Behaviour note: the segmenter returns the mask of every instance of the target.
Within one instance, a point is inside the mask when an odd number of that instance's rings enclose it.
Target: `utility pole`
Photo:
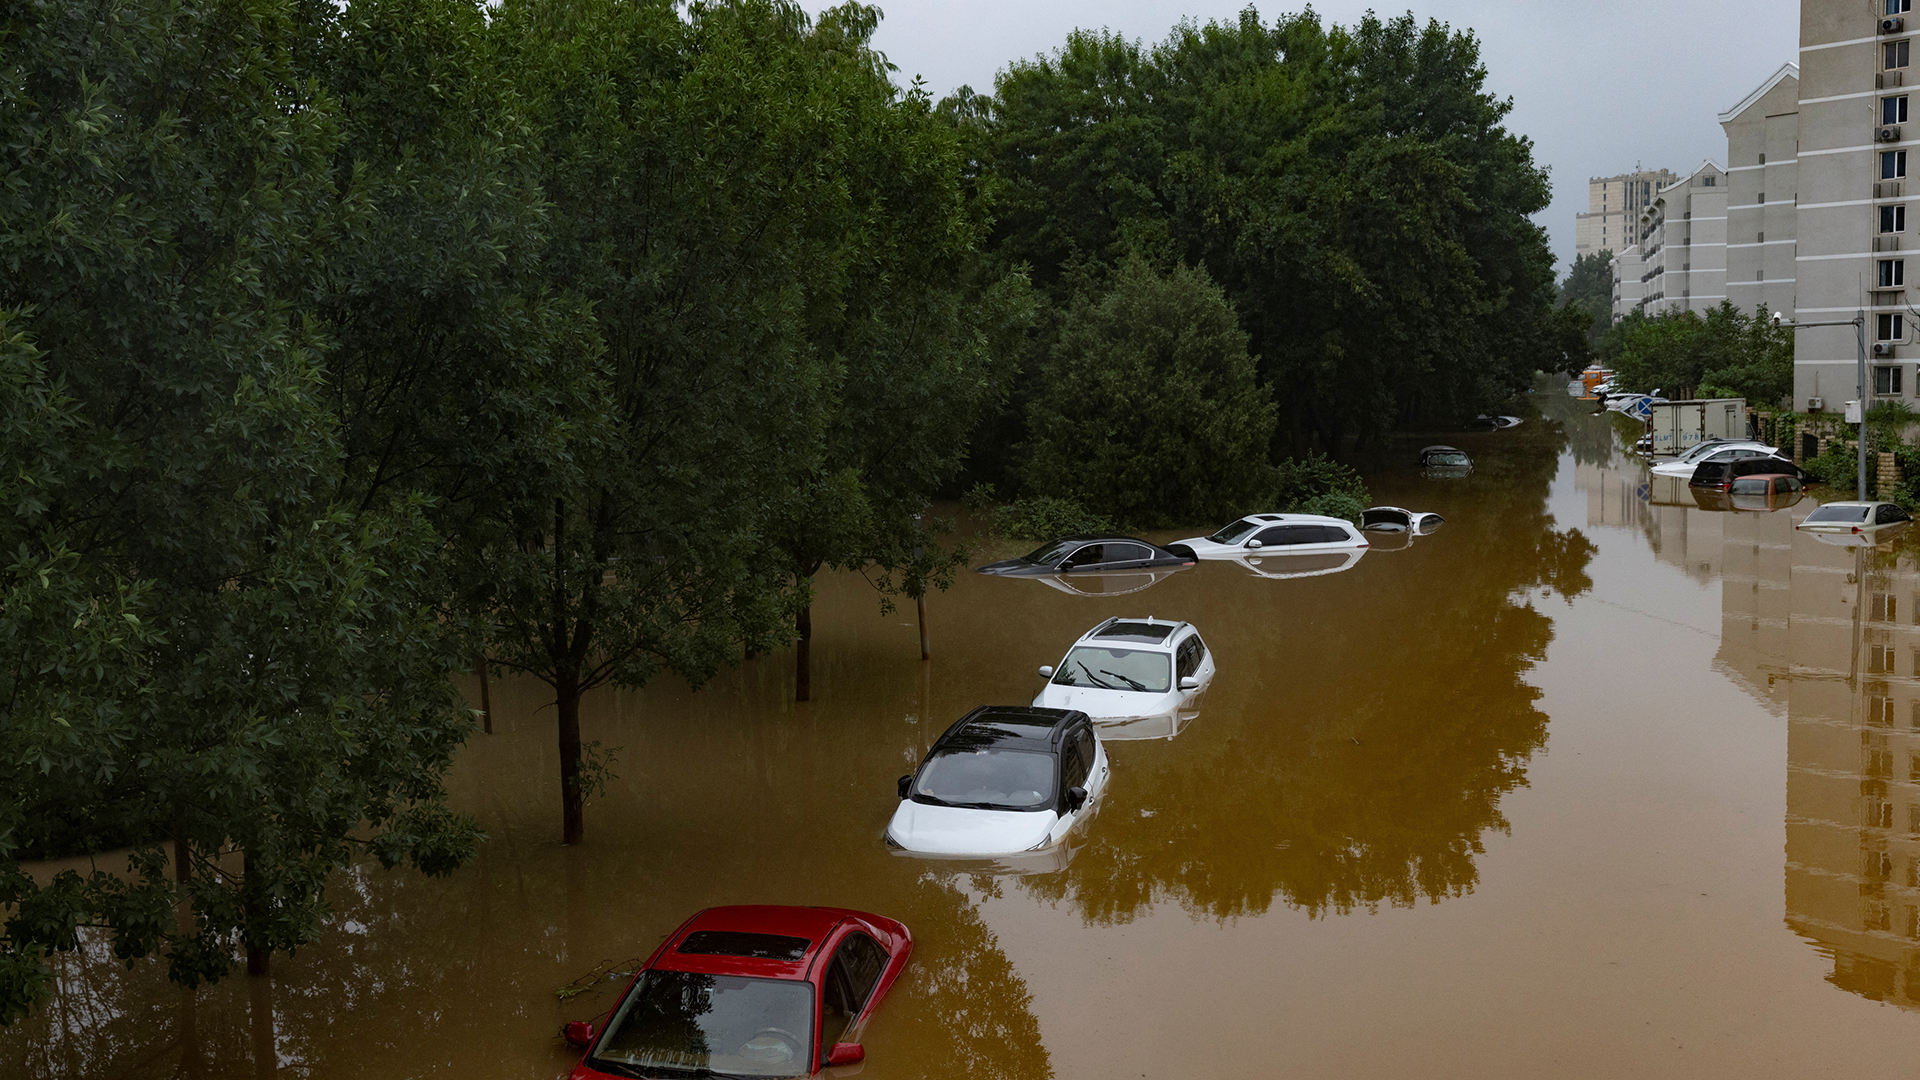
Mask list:
[[[1774,324],[1792,329],[1846,326],[1853,326],[1856,331],[1856,375],[1857,391],[1856,404],[1858,408],[1856,498],[1865,502],[1867,495],[1867,445],[1866,340],[1867,314],[1863,309],[1857,309],[1855,317],[1848,320],[1809,322],[1788,321],[1782,313],[1775,312],[1772,317]]]

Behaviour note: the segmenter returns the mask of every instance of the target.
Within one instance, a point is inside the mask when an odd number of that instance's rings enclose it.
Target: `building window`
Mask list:
[[[1901,14],[1910,11],[1912,0],[1885,0],[1885,14],[1890,15]]]
[[[1896,205],[1880,207],[1880,232],[1885,233],[1905,232],[1905,205]]]
[[[1881,162],[1881,180],[1887,180],[1905,177],[1907,152],[1903,150],[1885,151],[1880,154]]]
[[[1881,313],[1876,316],[1877,328],[1877,340],[1884,341],[1897,341],[1904,337],[1903,315],[1899,313]]]
[[[1765,243],[1765,235],[1763,231],[1756,234],[1756,242],[1763,244]]]
[[[1903,40],[1898,42],[1889,43],[1884,46],[1884,67],[1889,70],[1904,68],[1909,66],[1910,54],[1910,41]]]
[[[1870,603],[1871,621],[1888,622],[1898,622],[1897,607],[1897,596],[1889,593],[1872,593]],[[1882,701],[1886,699],[1876,699]]]
[[[1902,395],[1902,366],[1879,366],[1874,369],[1874,392],[1878,395]]]
[[[1895,652],[1893,646],[1871,645],[1868,648],[1868,672],[1875,674],[1894,674]],[[1920,669],[1920,660],[1916,660],[1916,667]]]
[[[1904,286],[1904,260],[1879,260],[1877,264],[1877,280],[1879,288],[1895,288]]]
[[[1882,113],[1881,122],[1888,125],[1903,124],[1907,122],[1908,107],[1908,97],[1904,95],[1882,98]]]

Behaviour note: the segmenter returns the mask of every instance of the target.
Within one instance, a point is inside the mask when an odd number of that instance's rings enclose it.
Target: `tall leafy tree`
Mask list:
[[[238,945],[254,970],[318,933],[330,872],[364,853],[444,872],[470,853],[473,825],[446,812],[440,776],[470,725],[452,698],[421,563],[433,543],[416,506],[365,514],[332,503],[342,456],[322,390],[324,338],[299,306],[312,293],[313,243],[354,225],[327,168],[339,138],[326,97],[298,76],[290,56],[302,33],[292,6],[272,0],[116,0],[84,7],[23,1],[0,15],[9,78],[0,90],[8,178],[0,188],[0,309],[9,312],[4,366],[15,398],[7,471],[18,477],[7,517],[8,589],[22,601],[0,620],[0,725],[7,794],[0,840],[0,903],[10,912],[0,946],[0,1016],[14,1016],[45,988],[44,951],[76,947],[83,926],[101,926],[122,958],[165,951],[173,978],[189,985],[227,973]],[[132,846],[131,875],[63,873],[43,886],[19,871],[23,854],[92,847],[105,840]],[[22,408],[47,427],[38,444],[22,432]],[[169,909],[184,896],[189,916],[177,922]]]
[[[1521,388],[1536,368],[1564,366],[1570,326],[1553,314],[1554,279],[1544,234],[1527,216],[1547,205],[1548,189],[1529,142],[1501,126],[1511,105],[1487,93],[1477,40],[1440,24],[1366,17],[1351,29],[1324,25],[1312,11],[1265,24],[1250,8],[1235,23],[1184,24],[1151,50],[1104,32],[1076,31],[1055,54],[1013,64],[997,78],[992,101],[955,100],[949,110],[971,121],[980,173],[1001,195],[994,242],[1006,259],[1032,265],[1036,281],[1063,302],[1079,265],[1112,262],[1129,251],[1204,267],[1234,303],[1279,409],[1275,448],[1332,447],[1377,436],[1396,424],[1467,414]]]
[[[869,42],[880,15],[876,8],[850,4],[824,12],[807,46],[815,50],[837,114],[829,163],[843,198],[824,206],[815,226],[825,255],[807,285],[820,298],[810,305],[809,341],[830,364],[820,449],[767,524],[768,536],[786,556],[797,590],[796,697],[810,698],[811,580],[825,566],[867,571],[885,598],[945,586],[965,551],[941,545],[921,520],[934,492],[961,469],[970,430],[1006,394],[1008,366],[1033,311],[1024,276],[986,268],[979,255],[986,220],[982,201],[962,185],[960,139],[918,86],[901,93]]]
[[[1566,278],[1559,286],[1559,302],[1562,308],[1588,316],[1587,339],[1589,346],[1596,344],[1612,322],[1612,251],[1603,251],[1577,256]]]
[[[831,320],[847,191],[834,164],[847,112],[838,65],[872,60],[835,52],[846,35],[831,19],[814,28],[796,7],[757,0],[680,8],[666,1],[526,0],[502,5],[491,24],[503,59],[528,96],[546,165],[543,184],[554,214],[543,270],[555,287],[591,302],[602,342],[598,409],[581,423],[564,467],[501,478],[498,506],[473,524],[478,604],[499,612],[492,658],[502,666],[535,674],[556,691],[565,841],[583,838],[584,754],[579,725],[580,696],[598,685],[640,685],[667,669],[698,683],[745,647],[763,649],[786,640],[792,624],[789,567],[764,531],[768,516],[818,460],[833,367],[810,333]]]
[[[1161,526],[1231,518],[1272,502],[1277,478],[1265,459],[1276,413],[1268,391],[1256,382],[1255,365],[1231,305],[1202,271],[1181,267],[1162,275],[1135,256],[1118,265],[1109,283],[1074,300],[1039,376],[1042,388],[1028,406],[1029,435],[1023,481],[1026,489],[1042,495],[1072,499],[1138,525]]]

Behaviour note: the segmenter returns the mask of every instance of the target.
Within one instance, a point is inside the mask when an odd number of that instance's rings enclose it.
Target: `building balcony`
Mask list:
[[[1869,290],[1869,301],[1871,306],[1877,308],[1887,307],[1904,308],[1906,303],[1905,290],[1900,288],[1892,288],[1888,289],[1876,288]]]
[[[1884,180],[1875,182],[1873,198],[1879,199],[1903,198],[1903,180]]]
[[[1897,234],[1885,234],[1874,237],[1873,252],[1889,252],[1901,250],[1901,236]]]

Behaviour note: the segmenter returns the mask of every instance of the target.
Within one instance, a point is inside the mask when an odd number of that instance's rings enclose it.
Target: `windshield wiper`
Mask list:
[[[1118,688],[1101,680],[1093,673],[1092,669],[1088,668],[1083,661],[1075,661],[1086,674],[1088,679],[1101,688],[1114,689]]]
[[[1137,692],[1143,692],[1147,689],[1143,684],[1133,679],[1121,674],[1105,669],[1101,669],[1101,673],[1109,675],[1119,679],[1128,684],[1131,689]]]

